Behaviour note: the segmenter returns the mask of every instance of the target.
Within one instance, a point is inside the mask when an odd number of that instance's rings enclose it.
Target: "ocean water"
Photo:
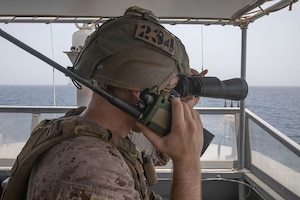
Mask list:
[[[274,127],[288,136],[299,144],[300,144],[300,87],[274,87],[250,86],[249,88],[247,97],[245,103],[246,108],[253,112]],[[203,98],[201,103],[200,101],[200,106],[206,107],[221,106],[232,106],[237,107],[239,102],[233,101],[226,101],[221,99]]]
[[[280,131],[284,133],[299,144],[300,144],[300,87],[250,87],[246,101],[246,107]],[[0,105],[40,106],[50,106],[54,105],[53,86],[8,86],[0,85]],[[76,88],[73,86],[55,86],[55,105],[60,106],[76,106]],[[226,101],[222,99],[204,98],[202,96],[199,106],[206,107],[210,107],[239,106],[237,101]]]
[[[61,85],[55,86],[54,90],[53,86],[45,85],[7,85],[0,85],[0,105],[7,105],[30,106],[54,106],[54,102],[56,106],[76,106],[76,88],[71,85]],[[55,89],[55,94],[53,95]],[[54,96],[56,97],[54,101]]]

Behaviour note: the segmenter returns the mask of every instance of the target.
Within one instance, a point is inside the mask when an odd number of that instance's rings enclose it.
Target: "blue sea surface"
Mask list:
[[[250,85],[247,98],[245,103],[247,108],[280,131],[284,133],[299,144],[300,144],[300,87],[251,87]],[[54,101],[56,106],[76,106],[76,89],[74,86],[66,85],[55,85],[55,102],[53,92],[54,90],[53,86],[46,85],[40,86],[27,86],[29,85],[21,86],[16,86],[0,85],[0,105],[36,106],[54,106]],[[204,98],[202,97],[198,105],[204,107],[220,107],[229,106],[237,107],[239,102],[237,101],[226,101],[222,99]],[[4,123],[2,118],[0,123],[0,125]]]
[[[54,106],[52,105],[61,106],[76,106],[76,88],[71,85],[56,85],[55,88],[50,85],[0,85],[0,105],[6,105],[29,106]]]
[[[248,95],[245,101],[246,108],[253,112],[261,118],[277,129],[282,132],[295,141],[300,145],[300,87],[293,87],[255,86],[250,86],[248,91]],[[228,107],[232,106],[235,107],[239,106],[239,101],[230,101],[221,99],[203,98],[202,99],[199,104],[199,105],[203,107],[217,107],[224,106]]]

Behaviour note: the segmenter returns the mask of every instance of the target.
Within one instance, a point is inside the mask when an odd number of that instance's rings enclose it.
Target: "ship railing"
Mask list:
[[[215,135],[213,140],[201,158],[202,168],[202,180],[205,181],[243,180],[245,185],[265,197],[294,199],[300,197],[300,189],[299,185],[300,175],[300,148],[298,144],[276,129],[249,110],[245,108],[245,145],[238,144],[239,138],[240,124],[239,120],[240,112],[239,108],[229,107],[197,108],[203,122],[204,127],[209,131]],[[76,107],[70,106],[0,106],[0,167],[9,171],[22,148],[28,138],[31,131],[41,120],[54,118],[62,116],[69,110]],[[157,167],[158,177],[161,181],[171,180],[172,162],[163,167]],[[243,156],[245,165],[243,169],[239,169],[237,164],[240,157],[238,154],[238,148],[244,148],[245,155]]]

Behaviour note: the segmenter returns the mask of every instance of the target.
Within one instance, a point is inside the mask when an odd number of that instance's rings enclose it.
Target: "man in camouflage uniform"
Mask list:
[[[140,123],[135,118],[116,107],[94,92],[86,109],[82,108],[67,113],[65,117],[41,122],[35,129],[14,165],[6,193],[3,199],[15,198],[22,199],[25,195],[28,200],[36,199],[59,200],[78,199],[87,200],[122,199],[126,200],[135,199],[159,199],[153,195],[149,198],[144,175],[149,178],[140,165],[146,162],[135,146],[128,138],[134,139],[139,132],[143,132],[145,136],[155,147],[156,153],[163,152],[168,156],[156,156],[162,159],[156,162],[163,164],[167,161],[169,156],[173,160],[173,179],[170,194],[170,199],[201,199],[201,178],[200,155],[203,143],[203,127],[198,113],[194,111],[190,102],[184,102],[177,98],[170,98],[172,109],[172,122],[171,129],[168,135],[161,137]],[[136,7],[131,7],[125,12],[124,16],[108,21],[98,28],[88,39],[83,49],[74,64],[74,72],[88,80],[95,86],[106,90],[132,106],[136,106],[140,100],[140,92],[149,87],[152,92],[168,97],[168,91],[175,86],[178,80],[177,75],[182,74],[188,75],[190,71],[187,54],[181,41],[159,24],[152,12]],[[15,190],[11,188],[22,188],[22,184],[29,186],[25,191]],[[153,153],[153,147],[145,151]],[[28,175],[24,175],[25,171],[29,171]]]

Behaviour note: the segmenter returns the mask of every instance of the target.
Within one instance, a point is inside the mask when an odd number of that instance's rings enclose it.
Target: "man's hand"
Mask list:
[[[201,200],[201,173],[200,156],[203,145],[203,126],[198,112],[194,110],[192,106],[182,101],[178,98],[171,98],[170,101],[172,105],[172,122],[171,129],[168,135],[161,137],[139,122],[137,122],[137,126],[142,130],[144,134],[158,150],[167,154],[173,159],[173,177],[170,198],[172,200],[190,199]]]
[[[171,98],[170,101],[172,105],[172,126],[169,134],[163,137],[159,136],[148,128],[138,122],[137,125],[142,131],[144,134],[152,143],[157,149],[167,154],[172,158],[173,162],[180,161],[189,160],[192,158],[199,157],[202,149],[203,143],[203,130],[202,123],[200,119],[199,113],[193,109],[193,107],[177,98]]]

